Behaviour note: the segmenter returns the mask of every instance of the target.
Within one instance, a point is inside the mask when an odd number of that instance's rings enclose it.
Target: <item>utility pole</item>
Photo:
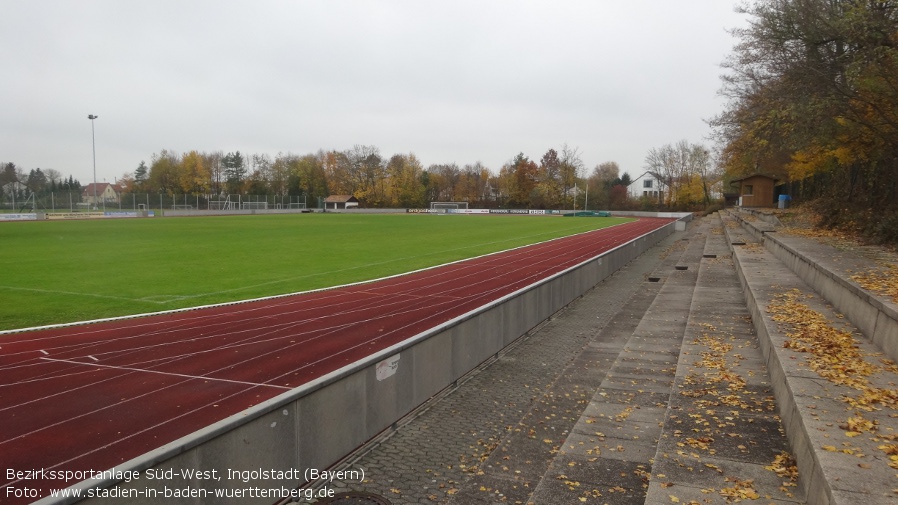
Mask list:
[[[97,196],[96,166],[95,145],[94,120],[99,117],[90,113],[87,119],[91,120],[92,134],[92,140],[93,162],[93,194],[94,204],[96,207],[98,201]]]

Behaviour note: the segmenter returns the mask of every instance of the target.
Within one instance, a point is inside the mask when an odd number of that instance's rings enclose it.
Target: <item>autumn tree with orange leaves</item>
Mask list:
[[[738,42],[723,66],[726,70],[721,93],[730,100],[724,112],[711,120],[727,174],[732,178],[758,172],[776,176],[792,184],[788,187],[813,203],[823,217],[822,225],[848,227],[883,242],[898,243],[898,1],[796,0],[757,0],[739,9],[750,18],[747,28],[732,31]]]

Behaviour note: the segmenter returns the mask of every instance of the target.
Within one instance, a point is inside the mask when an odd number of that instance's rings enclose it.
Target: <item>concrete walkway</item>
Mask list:
[[[738,499],[749,502],[759,498],[763,504],[805,503],[803,489],[783,470],[778,473],[769,469],[777,460],[790,461],[789,445],[777,409],[770,378],[760,344],[755,334],[720,217],[709,218],[711,227],[703,258],[698,269],[698,278],[676,374],[676,387],[671,395],[657,452],[646,503],[656,504],[685,503],[731,503]]]

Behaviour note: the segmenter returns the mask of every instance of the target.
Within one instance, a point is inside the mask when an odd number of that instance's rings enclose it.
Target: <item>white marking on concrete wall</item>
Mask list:
[[[400,353],[395,355],[377,363],[376,366],[376,377],[378,381],[382,381],[395,374],[398,369],[400,357]]]

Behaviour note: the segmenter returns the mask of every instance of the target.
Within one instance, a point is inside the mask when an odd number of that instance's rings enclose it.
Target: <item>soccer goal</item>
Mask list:
[[[247,201],[245,202],[241,202],[241,210],[268,210],[268,201]]]
[[[455,209],[468,209],[468,202],[431,202],[430,207],[432,209],[440,209],[444,210]]]
[[[208,201],[208,210],[234,210],[237,198],[233,199],[236,201],[231,201],[231,195],[227,195],[225,199],[211,200]]]

